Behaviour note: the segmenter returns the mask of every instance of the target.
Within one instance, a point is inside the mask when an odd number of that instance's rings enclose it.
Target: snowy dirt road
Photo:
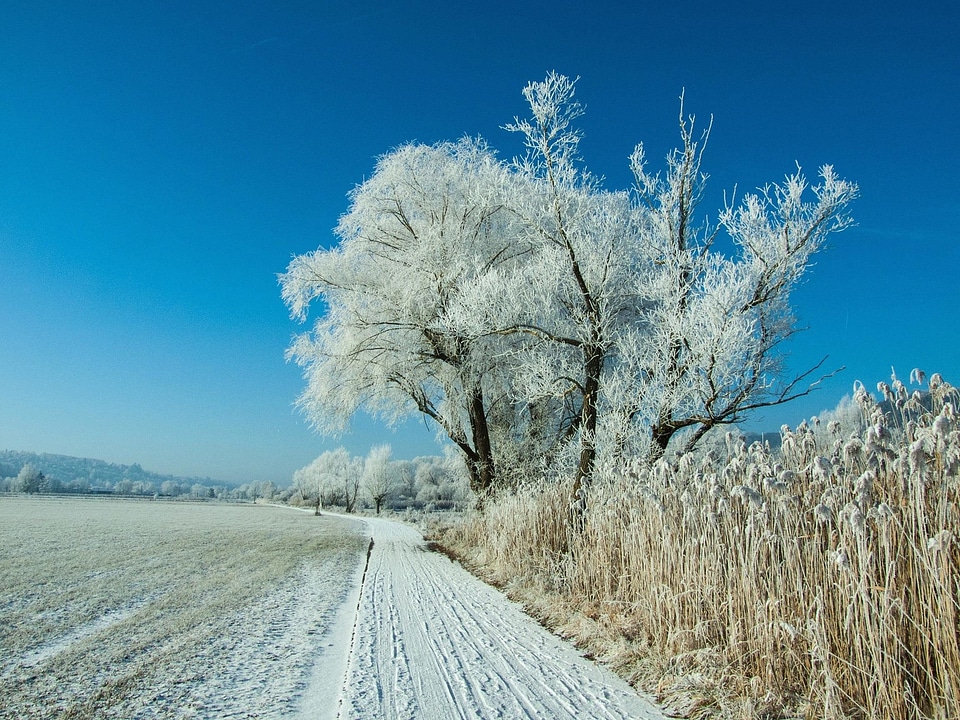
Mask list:
[[[357,618],[338,716],[345,719],[404,718],[584,718],[599,719],[632,718],[654,719],[666,717],[615,675],[582,657],[572,646],[550,633],[522,612],[519,606],[442,555],[429,551],[417,530],[388,520],[366,519],[374,540],[357,609]]]
[[[440,554],[428,550],[418,531],[408,526],[379,519],[297,513],[281,508],[248,505],[0,497],[0,704],[0,720],[228,720],[390,720],[446,720],[450,718],[663,718],[661,714],[610,672],[595,665],[522,613],[520,607]]]

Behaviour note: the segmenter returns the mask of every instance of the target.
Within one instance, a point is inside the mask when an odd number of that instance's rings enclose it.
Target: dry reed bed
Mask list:
[[[592,490],[582,533],[570,532],[568,488],[546,482],[489,502],[484,513],[446,531],[441,540],[492,581],[503,584],[542,618],[572,634],[638,684],[686,716],[860,718],[960,717],[960,516],[957,505],[960,434],[954,413],[958,391],[935,374],[926,393],[909,393],[901,382],[878,386],[886,401],[882,406],[861,387],[856,388],[857,421],[853,431],[838,421],[782,429],[782,448],[776,455],[759,442],[748,447],[728,436],[727,452],[663,461],[597,484]]]

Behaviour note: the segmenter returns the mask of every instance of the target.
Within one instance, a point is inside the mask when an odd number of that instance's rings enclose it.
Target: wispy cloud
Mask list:
[[[271,37],[265,38],[254,42],[246,46],[245,46],[244,50],[247,51],[255,49],[259,47],[279,41],[279,37],[273,36]]]

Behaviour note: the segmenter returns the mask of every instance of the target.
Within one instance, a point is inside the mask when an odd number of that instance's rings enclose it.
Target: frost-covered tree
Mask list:
[[[576,439],[576,490],[594,474],[600,417],[604,411],[604,379],[609,370],[619,331],[637,326],[640,306],[636,277],[643,255],[640,247],[643,218],[626,193],[603,191],[597,180],[579,166],[578,148],[581,135],[573,125],[583,109],[574,99],[574,81],[552,72],[542,83],[530,83],[523,91],[532,115],[506,126],[524,137],[528,154],[513,165],[514,175],[520,179],[507,203],[520,220],[521,231],[531,250],[521,273],[499,279],[497,298],[484,301],[498,310],[489,327],[499,333],[526,337],[517,383],[528,401],[553,399],[562,414],[553,420],[560,437]]]
[[[161,483],[160,488],[160,494],[165,496],[174,497],[179,496],[183,491],[183,487],[179,482],[171,480],[166,480]]]
[[[796,329],[789,308],[790,293],[827,236],[850,223],[842,211],[857,192],[856,186],[838,178],[830,166],[821,169],[821,182],[811,189],[800,172],[722,209],[717,228],[697,216],[705,179],[700,164],[708,132],[697,143],[691,119],[680,113],[681,147],[669,155],[663,176],[647,171],[642,145],[630,157],[636,183],[632,193],[608,193],[580,165],[577,153],[580,136],[572,123],[582,112],[574,97],[574,81],[552,73],[541,83],[532,83],[524,90],[532,116],[508,127],[524,135],[529,155],[514,166],[524,191],[505,203],[519,214],[533,249],[521,280],[503,284],[503,308],[523,308],[520,323],[505,323],[500,332],[523,332],[540,340],[529,347],[522,386],[532,398],[552,392],[575,397],[580,409],[572,425],[579,447],[575,489],[591,481],[599,451],[611,462],[626,454],[659,458],[677,431],[689,427],[688,450],[711,428],[739,421],[749,410],[785,402],[809,391],[803,383],[809,372],[783,382],[780,347]],[[722,231],[735,249],[730,257],[715,250],[714,241]]]
[[[323,504],[324,484],[326,479],[315,461],[306,466],[298,469],[293,474],[292,483],[301,505],[313,505],[315,509],[315,514],[319,515]]]
[[[300,490],[301,498],[315,503],[316,513],[319,514],[321,507],[326,504],[334,504],[343,505],[346,512],[351,513],[355,508],[358,499],[363,469],[363,459],[353,458],[346,449],[341,447],[323,453],[306,466],[294,472],[293,483]]]
[[[415,468],[416,500],[428,507],[449,507],[466,505],[470,498],[470,488],[465,480],[462,459],[449,452],[449,448],[442,457],[421,457],[414,460]]]
[[[397,488],[397,480],[393,473],[390,460],[392,450],[389,445],[379,445],[371,448],[364,461],[363,470],[363,486],[373,503],[378,516],[384,503]]]
[[[783,403],[809,392],[812,386],[806,382],[816,367],[792,378],[783,378],[781,345],[796,332],[790,305],[790,294],[829,234],[843,229],[851,222],[843,209],[857,194],[857,186],[838,177],[831,166],[821,167],[819,184],[811,187],[799,170],[779,184],[772,184],[721,210],[716,228],[697,218],[705,178],[700,164],[709,131],[697,143],[692,118],[684,119],[681,107],[680,123],[682,147],[668,155],[665,176],[648,173],[641,145],[631,157],[638,206],[644,208],[643,240],[646,271],[640,276],[641,321],[619,338],[619,356],[633,381],[630,423],[650,428],[652,458],[661,455],[679,429],[692,428],[683,448],[688,450],[711,428],[740,421],[749,410]],[[722,232],[736,250],[729,256],[715,250],[714,241]]]
[[[513,217],[502,209],[503,184],[510,178],[483,143],[465,140],[433,146],[407,145],[381,158],[373,176],[352,192],[350,209],[337,226],[339,246],[296,257],[281,278],[282,294],[293,315],[304,320],[310,304],[319,299],[326,310],[310,332],[298,336],[287,354],[304,367],[307,386],[298,403],[319,430],[338,433],[360,408],[391,422],[416,411],[432,419],[465,456],[475,489],[482,492],[493,484],[495,465],[487,418],[490,404],[491,378],[498,370],[499,359],[489,338],[481,340],[462,329],[456,309],[464,294],[473,294],[493,268],[514,266],[522,254],[509,227]]]
[[[396,460],[391,463],[391,470],[396,479],[396,493],[399,499],[412,499],[416,497],[416,486],[415,482],[416,474],[416,467],[413,461],[409,460]]]
[[[680,114],[681,147],[669,155],[663,174],[649,172],[641,145],[630,158],[636,186],[630,191],[609,192],[581,165],[576,119],[582,114],[571,79],[554,73],[524,89],[531,115],[506,127],[524,137],[528,154],[512,162],[501,162],[478,141],[404,147],[381,158],[373,177],[353,192],[350,209],[338,225],[339,246],[295,258],[280,283],[293,315],[303,318],[311,302],[322,298],[325,311],[312,330],[296,339],[289,354],[304,366],[308,384],[299,402],[320,429],[339,429],[361,407],[392,420],[415,409],[433,419],[464,455],[474,490],[483,495],[509,463],[573,473],[576,489],[586,489],[597,470],[634,457],[659,458],[681,430],[688,449],[710,429],[739,421],[751,409],[782,403],[809,391],[810,372],[783,379],[780,348],[796,329],[789,307],[790,294],[827,236],[849,224],[843,209],[858,190],[825,166],[813,188],[799,172],[721,209],[714,226],[698,215],[705,178],[700,165],[708,134],[696,137],[693,119]],[[720,234],[733,252],[719,252],[715,243]]]
[[[13,482],[12,487],[15,492],[34,494],[42,492],[45,481],[45,477],[41,471],[31,464],[27,463],[21,469]]]

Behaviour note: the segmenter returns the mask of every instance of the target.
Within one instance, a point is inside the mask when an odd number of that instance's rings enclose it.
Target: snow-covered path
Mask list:
[[[0,720],[69,718],[151,720],[217,720],[257,718],[261,720],[446,720],[450,718],[661,718],[665,717],[612,674],[590,662],[524,614],[517,605],[440,554],[429,551],[417,530],[399,523],[348,516],[297,517],[282,509],[250,506],[165,504],[148,502],[3,500],[0,504],[0,528],[6,555],[0,555],[0,611]],[[38,555],[39,537],[47,543]]]
[[[402,718],[664,718],[663,714],[615,675],[580,656],[575,649],[540,626],[496,590],[484,584],[444,556],[428,551],[422,537],[412,528],[385,520],[367,519],[374,542],[359,601],[355,630],[338,716],[345,719]]]

